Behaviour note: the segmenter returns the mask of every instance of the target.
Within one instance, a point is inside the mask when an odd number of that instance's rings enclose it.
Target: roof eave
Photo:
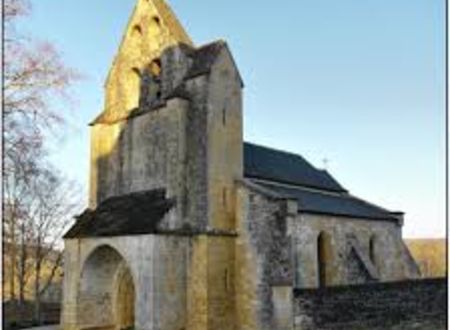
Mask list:
[[[348,214],[344,214],[332,212],[324,211],[311,210],[303,209],[299,209],[298,213],[301,214],[321,215],[325,215],[329,216],[355,219],[361,219],[373,221],[385,221],[398,223],[398,219],[396,218],[387,216],[385,217],[379,216],[381,217],[373,216],[362,215]]]

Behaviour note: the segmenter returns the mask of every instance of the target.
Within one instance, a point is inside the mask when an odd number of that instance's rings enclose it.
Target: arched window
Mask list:
[[[158,57],[157,59],[152,60],[149,66],[149,70],[153,77],[160,77],[162,68],[161,67],[161,61]]]
[[[226,121],[227,117],[226,110],[225,106],[222,110],[222,122],[223,126],[226,126]]]
[[[152,23],[159,27],[161,25],[160,18],[157,16],[153,16],[152,19]]]
[[[317,249],[318,271],[318,287],[326,287],[329,283],[329,268],[331,256],[331,251],[330,238],[329,234],[325,233],[326,232],[321,232],[318,237],[317,242]]]
[[[134,76],[140,78],[140,70],[137,68],[132,68],[132,72],[134,73]]]
[[[127,48],[131,57],[131,58],[136,59],[140,57],[142,52],[143,32],[142,27],[138,24],[134,24],[130,32],[129,43],[128,41]]]
[[[132,33],[132,37],[141,37],[142,35],[142,27],[141,29],[140,25],[137,24],[133,26]]]
[[[149,83],[146,87],[146,93],[148,93],[148,99],[151,102],[159,100],[162,98],[162,89],[161,78],[162,70],[161,59],[157,58],[151,61],[147,66],[146,74],[151,78]]]
[[[228,292],[230,288],[229,277],[229,271],[227,267],[224,272],[224,286],[225,292]]]
[[[369,244],[369,255],[370,259],[375,266],[377,265],[376,262],[376,236],[374,235],[370,237]]]
[[[150,20],[149,29],[149,33],[151,36],[155,36],[160,32],[161,24],[160,18],[156,16],[153,16]]]
[[[226,210],[227,208],[227,188],[223,187],[222,190],[222,204],[224,209]]]

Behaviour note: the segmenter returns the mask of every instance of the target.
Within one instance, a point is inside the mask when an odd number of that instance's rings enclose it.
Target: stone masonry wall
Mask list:
[[[272,299],[278,295],[283,296],[281,287],[292,285],[292,264],[290,250],[290,240],[287,229],[286,212],[284,201],[271,198],[250,190],[245,187],[241,187],[238,192],[238,234],[236,248],[236,305],[238,328],[243,330],[256,329],[277,329],[277,306]]]
[[[170,196],[176,196],[182,194],[184,181],[183,165],[185,158],[185,152],[184,135],[186,123],[185,118],[189,106],[183,101],[179,100],[167,103],[167,107],[148,112],[138,117],[125,121],[109,125],[96,125],[92,127],[91,148],[91,196],[90,206],[92,207],[109,197],[144,190],[166,188]]]
[[[191,238],[182,236],[154,235],[110,237],[65,240],[65,248],[64,265],[65,269],[64,294],[62,317],[62,328],[66,330],[78,330],[85,325],[99,326],[116,324],[118,314],[114,309],[115,293],[119,289],[110,283],[119,270],[120,259],[128,266],[133,279],[136,294],[135,305],[135,329],[182,329],[188,321],[186,303],[191,300],[188,296],[187,285],[191,244]],[[94,263],[88,262],[101,249],[106,249],[115,253],[98,256]],[[96,299],[85,301],[84,297],[91,297]],[[94,267],[88,267],[91,263]]]
[[[419,274],[416,266],[410,257],[401,236],[401,228],[397,223],[384,221],[305,214],[299,214],[292,223],[292,235],[294,239],[295,260],[296,264],[295,288],[313,288],[318,286],[318,237],[321,232],[326,233],[330,240],[330,256],[327,262],[331,275],[327,279],[327,285],[345,285],[365,282],[366,274],[361,269],[349,243],[352,236],[358,241],[362,251],[367,257],[370,255],[369,248],[371,238],[374,238],[374,258],[373,263],[376,269],[379,281],[396,281],[408,278],[417,278]]]
[[[342,330],[363,329],[367,330],[396,329],[427,329],[442,330],[446,328],[447,306],[447,279],[427,279],[423,280],[417,280],[338,287],[322,289],[294,289],[294,316],[295,330]]]
[[[191,99],[190,105],[186,115],[186,129],[185,133],[186,157],[183,163],[179,165],[186,167],[184,170],[186,174],[184,186],[185,192],[181,201],[179,202],[183,204],[183,214],[193,226],[203,228],[206,226],[208,209],[207,190],[207,116],[208,114],[206,104],[206,94],[207,78],[204,76],[200,76],[186,82],[186,88],[189,92]]]
[[[208,113],[207,143],[208,181],[208,198],[209,218],[208,225],[213,228],[227,230],[231,230],[235,228],[234,213],[235,190],[234,181],[238,178],[242,178],[243,170],[242,105],[242,98],[240,77],[227,47],[223,47],[221,54],[217,58],[209,76],[207,103]]]
[[[235,330],[235,307],[234,298],[235,294],[234,283],[234,251],[235,237],[230,237],[210,236],[208,239],[208,261],[207,272],[208,290],[207,294],[208,314],[208,329]]]

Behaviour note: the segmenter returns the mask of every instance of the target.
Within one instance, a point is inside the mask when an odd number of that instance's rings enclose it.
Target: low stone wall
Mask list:
[[[446,329],[447,317],[447,279],[427,279],[385,283],[377,283],[362,285],[332,287],[321,289],[294,289],[294,321],[296,330],[361,329],[369,330],[380,329],[433,329],[437,330]]]

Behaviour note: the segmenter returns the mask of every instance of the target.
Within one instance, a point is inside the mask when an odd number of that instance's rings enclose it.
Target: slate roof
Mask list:
[[[87,209],[78,217],[76,222],[63,237],[66,238],[81,238],[105,236],[132,235],[147,234],[156,233],[158,225],[165,215],[174,205],[173,201],[165,198],[165,191],[162,189],[153,190],[133,193],[116,197],[109,198],[102,202],[95,210]]]
[[[343,192],[347,191],[326,171],[317,169],[304,159],[302,156],[257,145],[245,142],[244,145],[244,176],[250,178],[256,178],[314,188],[338,192]]]
[[[272,191],[280,195],[296,199],[298,203],[298,208],[300,212],[316,214],[322,214],[358,218],[377,220],[387,220],[398,221],[396,216],[398,213],[391,212],[385,209],[372,204],[346,193],[332,193],[313,191],[299,187],[290,187],[267,183],[256,182],[252,182]]]

